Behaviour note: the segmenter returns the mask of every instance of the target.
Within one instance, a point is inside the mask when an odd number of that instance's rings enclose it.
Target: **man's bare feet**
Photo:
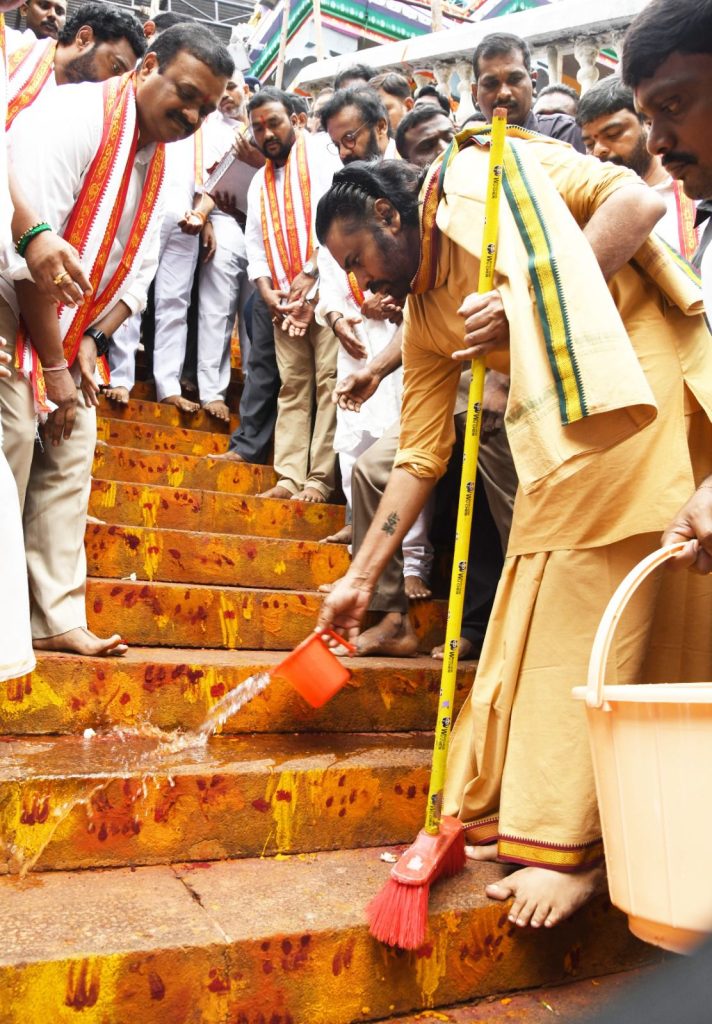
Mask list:
[[[335,533],[326,537],[321,541],[324,543],[331,543],[348,545],[352,543],[352,539],[353,529],[351,524],[347,524]]]
[[[293,497],[292,493],[285,487],[281,485],[276,485],[268,490],[257,495],[258,497],[263,498],[277,499],[281,500],[290,499]]]
[[[312,486],[306,486],[303,490],[292,496],[293,500],[299,500],[311,503],[326,503],[326,499],[322,493]]]
[[[206,458],[211,458],[223,461],[230,461],[240,463],[246,463],[246,461],[235,449],[231,449],[226,452],[218,454],[209,455],[203,456]]]
[[[475,660],[478,656],[471,641],[461,635],[459,643],[458,661]],[[431,652],[431,657],[437,660],[443,660],[444,649],[445,645],[443,644],[433,648]]]
[[[409,600],[418,600],[428,598],[432,596],[432,592],[418,575],[409,575],[404,577],[404,587],[406,595]]]
[[[196,413],[200,411],[200,407],[199,403],[191,401],[179,395],[166,396],[162,401],[162,404],[170,404],[179,409],[179,411],[190,414]]]
[[[130,394],[128,389],[119,385],[118,387],[107,388],[103,390],[104,396],[109,400],[120,405],[128,405]]]
[[[407,657],[414,656],[417,652],[418,641],[408,615],[403,613],[394,612],[386,613],[378,624],[362,632],[355,641],[360,656],[378,655]]]
[[[467,844],[465,848],[465,853],[468,858],[475,861],[484,862],[497,862],[498,858],[498,851],[497,842],[484,845],[473,845]]]
[[[89,630],[81,626],[61,634],[50,637],[33,640],[33,647],[38,650],[74,653],[86,656],[119,656],[125,654],[128,648],[122,641],[120,635],[116,634],[106,639],[98,637]]]
[[[203,405],[203,410],[209,415],[224,422],[229,422],[230,418],[230,411],[226,403],[221,400],[217,399],[212,401],[208,402]]]
[[[520,927],[553,927],[569,917],[588,902],[605,885],[605,871],[601,866],[585,872],[567,873],[539,867],[526,867],[514,872],[507,878],[487,886],[485,891],[489,898],[503,901],[513,898],[513,903],[508,915],[509,921]]]

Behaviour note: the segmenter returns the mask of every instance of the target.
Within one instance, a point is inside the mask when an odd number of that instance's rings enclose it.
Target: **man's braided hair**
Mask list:
[[[331,187],[319,201],[316,217],[316,233],[322,245],[335,219],[349,221],[351,228],[355,229],[370,220],[374,204],[377,199],[385,199],[397,210],[404,225],[417,226],[419,219],[419,193],[426,172],[403,161],[386,160],[378,162],[366,162],[358,161],[350,164],[335,174]]]

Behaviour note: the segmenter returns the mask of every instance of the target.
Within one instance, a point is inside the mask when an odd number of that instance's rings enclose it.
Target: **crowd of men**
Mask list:
[[[408,605],[430,594],[431,528],[447,503],[436,491],[463,427],[471,359],[484,357],[487,367],[475,518],[459,657],[479,657],[476,683],[452,735],[445,809],[463,819],[472,858],[504,861],[520,868],[487,892],[492,899],[515,899],[509,918],[519,925],[552,926],[582,905],[601,881],[603,855],[583,712],[570,698],[571,685],[582,680],[597,622],[616,584],[660,539],[688,541],[679,561],[699,570],[643,592],[628,615],[609,669],[617,681],[711,678],[709,572],[712,568],[712,354],[702,295],[712,309],[711,205],[712,0],[652,0],[627,34],[621,73],[605,78],[583,95],[560,82],[536,92],[527,42],[499,32],[485,36],[473,54],[475,112],[463,125],[435,85],[414,90],[406,75],[352,65],[310,101],[240,75],[228,51],[208,29],[165,13],[142,25],[129,12],[90,2],[67,19],[62,2],[30,0],[19,8],[25,32],[6,29],[4,92],[9,187],[1,189],[4,261],[0,282],[1,511],[4,545],[0,679],[22,675],[33,667],[32,648],[95,655],[122,654],[122,637],[99,638],[87,629],[83,546],[99,393],[122,405],[130,400],[139,348],[149,356],[158,400],[228,422],[232,335],[239,338],[244,374],[239,423],[225,460],[274,464],[278,482],[261,497],[319,503],[345,496],[348,525],[328,540],[352,545],[352,567],[325,595],[318,627],[335,626],[365,654],[411,655],[418,649]],[[505,181],[495,288],[477,294],[490,125],[495,107],[507,110]]]

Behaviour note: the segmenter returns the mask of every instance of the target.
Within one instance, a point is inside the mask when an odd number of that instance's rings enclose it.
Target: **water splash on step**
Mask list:
[[[86,806],[89,820],[94,816],[94,801],[101,798],[101,793],[127,772],[134,777],[139,773],[140,785],[132,798],[138,806],[149,796],[149,784],[159,789],[165,784],[172,788],[175,784],[174,776],[184,758],[173,757],[186,751],[191,761],[191,751],[195,751],[195,760],[202,760],[210,737],[247,703],[264,690],[271,681],[271,672],[261,672],[251,676],[228,692],[212,707],[199,727],[193,731],[163,730],[147,722],[137,726],[119,727],[96,733],[92,730],[85,731],[82,745],[93,765],[86,768],[88,776],[96,780],[89,790],[61,802],[51,810],[44,833],[41,838],[34,832],[32,844],[26,846],[17,835],[0,837],[0,873],[9,872],[23,877],[31,872],[63,823],[78,806]],[[63,773],[77,771],[77,760],[83,760],[76,747],[67,750],[68,761]],[[41,756],[41,751],[33,743],[33,752]]]

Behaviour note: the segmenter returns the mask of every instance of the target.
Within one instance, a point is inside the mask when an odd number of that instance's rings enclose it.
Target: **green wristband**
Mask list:
[[[19,256],[23,257],[31,240],[38,235],[46,231],[52,231],[52,227],[46,222],[39,222],[28,229],[20,236],[15,245],[15,249]]]

